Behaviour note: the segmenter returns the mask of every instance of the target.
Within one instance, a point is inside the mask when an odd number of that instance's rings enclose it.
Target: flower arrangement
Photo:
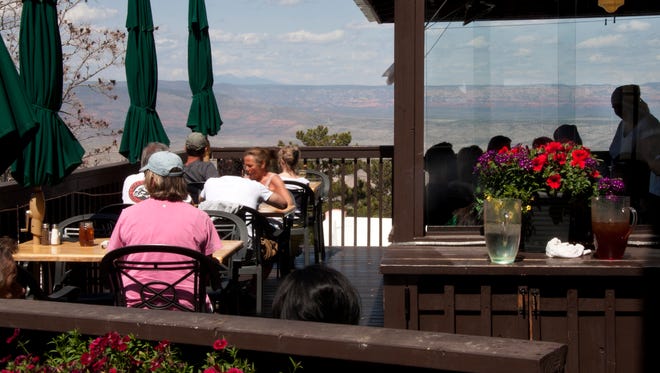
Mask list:
[[[510,149],[505,147],[497,151],[488,151],[479,158],[474,169],[479,179],[478,192],[480,198],[503,197],[521,199],[523,206],[523,212],[530,211],[533,201],[540,195],[545,194],[552,197],[566,197],[571,201],[582,199],[597,195],[614,194],[622,192],[624,186],[622,180],[603,177],[598,170],[599,160],[591,152],[589,148],[572,143],[551,142],[533,149],[523,145],[518,145]]]
[[[26,343],[18,339],[20,329],[15,329],[14,334],[6,339],[6,345],[15,345],[19,353],[14,357],[10,355],[0,357],[0,373],[37,372],[87,372],[91,373],[102,372],[114,373],[133,372],[159,372],[246,373],[255,372],[254,364],[238,356],[238,350],[230,346],[224,338],[214,341],[212,352],[207,352],[205,361],[199,366],[183,360],[179,349],[167,341],[156,343],[139,340],[131,335],[123,336],[114,331],[96,338],[84,338],[76,331],[60,334],[48,342],[55,347],[42,357],[28,352]],[[297,363],[291,361],[294,371],[301,366]]]

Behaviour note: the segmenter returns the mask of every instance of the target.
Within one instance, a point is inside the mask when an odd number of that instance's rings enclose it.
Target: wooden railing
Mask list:
[[[333,185],[324,206],[324,211],[336,210],[337,214],[328,214],[326,220],[329,227],[339,227],[338,231],[331,229],[327,231],[328,241],[334,245],[349,246],[387,246],[387,231],[383,228],[389,225],[382,223],[391,218],[392,202],[392,146],[352,146],[348,147],[301,147],[305,167],[327,173]],[[138,164],[120,163],[78,170],[56,186],[43,188],[46,200],[46,214],[44,222],[55,223],[74,215],[95,212],[102,206],[121,202],[121,190],[124,178],[138,170]],[[24,240],[30,239],[29,233],[21,233],[20,228],[25,228],[25,212],[28,208],[31,190],[11,182],[0,183],[0,234]],[[217,159],[220,172],[240,172],[240,163],[245,148],[213,148],[212,158]],[[358,230],[358,217],[367,222],[365,232]],[[372,239],[372,230],[376,238]]]
[[[260,366],[271,364],[264,371],[286,371],[286,367],[273,367],[273,361],[285,361],[288,356],[301,363],[305,372],[353,371],[460,372],[563,372],[568,347],[560,343],[418,331],[252,317],[150,310],[56,302],[17,300],[0,300],[0,328],[17,328],[46,332],[64,332],[77,329],[82,335],[97,336],[113,331],[124,335],[131,334],[140,339],[155,341],[166,340],[173,343],[209,347],[215,339],[224,338],[242,352],[249,352],[253,362]]]

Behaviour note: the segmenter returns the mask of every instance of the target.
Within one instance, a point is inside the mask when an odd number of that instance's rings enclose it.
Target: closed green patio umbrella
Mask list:
[[[193,99],[188,115],[187,126],[193,131],[212,136],[217,134],[222,124],[217,103],[212,89],[214,80],[213,78],[211,49],[209,37],[207,15],[204,0],[189,0],[189,16],[188,25],[189,29],[188,46],[188,66],[189,84],[193,95]]]
[[[40,227],[45,210],[41,186],[57,184],[81,164],[84,150],[68,127],[58,115],[62,102],[63,76],[62,53],[56,6],[56,0],[24,0],[21,18],[19,41],[20,80],[28,99],[31,103],[35,119],[40,125],[34,139],[30,142],[12,165],[12,175],[18,183],[26,187],[33,187],[35,192],[30,203],[32,218],[31,230],[36,239],[41,234]]]
[[[149,142],[159,142],[169,145],[170,141],[164,130],[160,119],[156,111],[156,103],[158,80],[156,51],[153,34],[154,29],[151,8],[149,0],[129,0],[128,4],[126,25],[128,32],[127,48],[125,62],[125,67],[130,103],[124,126],[124,130],[119,151],[131,163],[138,163],[142,150]]]
[[[38,123],[35,122],[31,107],[20,83],[16,68],[9,54],[3,40],[0,46],[0,148],[3,154],[0,158],[0,173],[7,169],[12,162],[17,158],[24,148],[34,137],[38,129]]]

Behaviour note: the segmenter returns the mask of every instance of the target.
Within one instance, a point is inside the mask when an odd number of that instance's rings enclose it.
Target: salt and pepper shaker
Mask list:
[[[47,223],[43,223],[41,231],[40,244],[43,245],[49,245],[50,241],[49,230],[49,224]]]
[[[52,227],[50,235],[50,244],[53,245],[57,245],[61,244],[61,239],[59,230],[57,224],[53,224]]]

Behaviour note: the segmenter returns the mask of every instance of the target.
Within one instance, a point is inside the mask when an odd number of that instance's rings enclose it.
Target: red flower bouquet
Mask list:
[[[540,195],[546,195],[552,197],[565,197],[570,200],[585,199],[598,194],[620,193],[623,189],[623,182],[619,179],[612,179],[601,176],[598,170],[599,161],[591,152],[589,148],[571,143],[551,142],[543,146],[531,149],[523,145],[518,145],[510,149],[505,147],[498,151],[488,151],[479,158],[474,170],[479,178],[478,194],[481,198],[498,197],[518,198],[522,200],[523,210],[529,211],[534,200]]]

